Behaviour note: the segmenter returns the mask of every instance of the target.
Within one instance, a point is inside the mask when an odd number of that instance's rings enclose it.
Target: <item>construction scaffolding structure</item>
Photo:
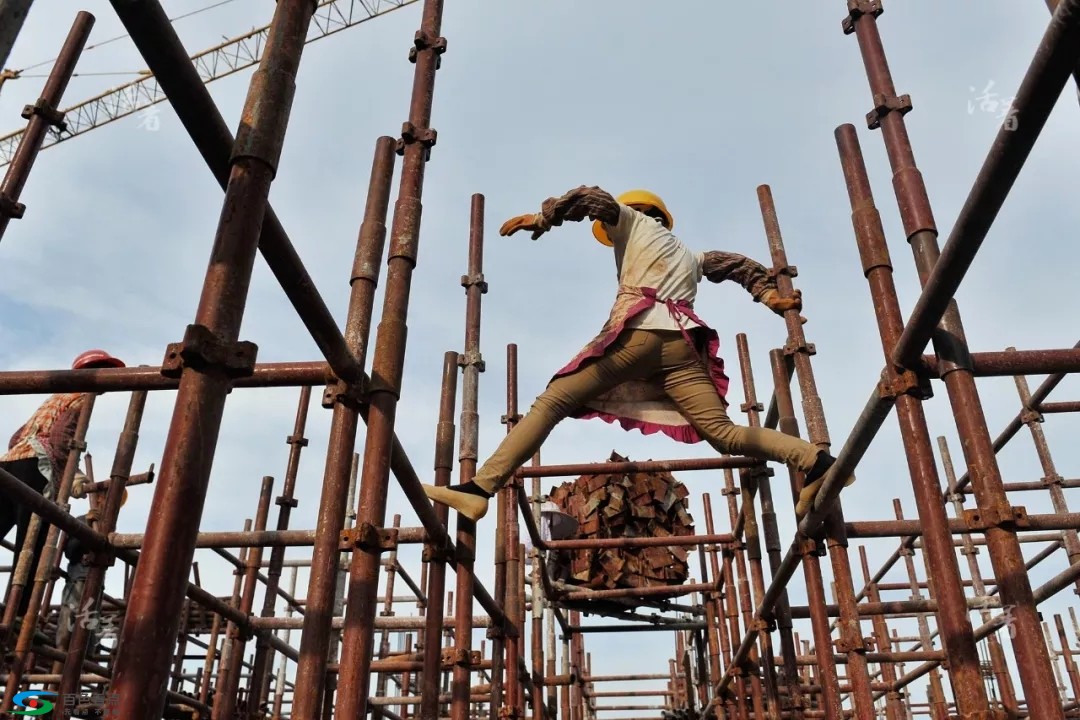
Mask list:
[[[267,201],[290,112],[295,76],[314,7],[312,0],[279,0],[235,139],[157,1],[111,3],[226,195],[197,314],[158,367],[0,372],[0,394],[130,392],[129,411],[107,479],[91,484],[91,515],[73,518],[69,502],[94,404],[90,394],[54,496],[43,496],[1,470],[1,491],[35,513],[8,582],[0,634],[5,651],[2,714],[10,717],[20,691],[53,692],[66,714],[139,720],[191,717],[232,718],[515,718],[587,720],[601,716],[778,720],[811,718],[1058,719],[1080,716],[1080,627],[1071,609],[1072,640],[1061,615],[1043,619],[1039,604],[1080,583],[1080,513],[1070,512],[1064,491],[1080,484],[1059,474],[1041,428],[1046,414],[1080,411],[1080,402],[1047,402],[1065,374],[1080,372],[1080,342],[1068,349],[970,352],[954,295],[1080,57],[1080,0],[1050,0],[1051,21],[1014,100],[1015,126],[1002,128],[943,248],[904,124],[912,101],[894,88],[878,29],[880,1],[848,0],[843,30],[857,40],[874,103],[866,123],[885,140],[904,229],[919,271],[922,293],[906,323],[899,310],[890,257],[854,125],[835,130],[857,246],[880,331],[884,362],[881,375],[808,514],[785,549],[776,518],[772,469],[746,457],[544,465],[537,456],[498,496],[497,511],[480,530],[496,536],[495,586],[488,590],[474,574],[477,525],[427,501],[418,471],[396,436],[412,272],[416,269],[424,172],[437,136],[431,122],[434,83],[446,42],[440,34],[444,0],[426,0],[410,59],[416,65],[412,99],[400,138],[378,137],[350,285],[347,324],[339,328]],[[722,471],[729,531],[722,533],[705,494],[705,533],[686,536],[548,539],[542,532],[543,480],[601,473]],[[270,527],[274,479],[263,478],[257,509],[240,532],[199,532],[224,403],[233,388],[297,387],[300,394],[275,529]],[[433,468],[436,485],[453,483],[455,444],[459,478],[471,479],[478,461],[481,300],[487,288],[483,268],[484,196],[473,195],[467,257],[465,345],[444,355]],[[820,448],[833,447],[811,362],[815,352],[794,309],[786,313],[787,343],[767,353],[772,395],[762,403],[747,336],[736,337],[746,423],[805,437]],[[589,590],[559,581],[548,572],[551,554],[647,547],[681,548],[697,556],[699,577],[675,586]],[[894,408],[899,420],[918,516],[907,520],[897,500],[890,519],[848,521],[839,498],[843,485]],[[255,345],[238,337],[253,266],[260,251],[325,357],[314,362],[258,363]],[[94,21],[80,12],[38,103],[26,108],[27,128],[0,188],[0,232],[23,212],[18,200],[48,127],[64,123],[58,105]],[[674,637],[667,673],[605,676],[585,647],[588,632],[671,632]],[[313,387],[333,416],[316,528],[289,528]],[[54,601],[64,545],[75,540],[91,550],[78,607],[93,618],[119,617],[119,638],[101,643],[102,624],[64,621],[63,604]],[[168,438],[157,468],[135,474],[133,460],[148,392],[178,390]],[[1014,377],[1021,410],[995,440],[986,424],[976,378]],[[1004,482],[995,455],[1025,427],[1033,438],[1044,477],[1034,482]],[[789,261],[771,191],[762,185],[757,193],[780,295],[793,293],[796,269]],[[958,473],[943,437],[933,442],[924,411],[936,380],[945,385],[967,472]],[[114,532],[126,485],[154,483],[154,500],[144,534]],[[195,552],[212,552],[237,568],[231,593],[202,588]],[[861,588],[856,586],[850,540],[894,538],[898,549],[875,574],[860,546]],[[507,345],[507,429],[518,422],[517,345]],[[407,496],[419,525],[385,515],[392,476]],[[1010,499],[1020,493],[1049,493],[1054,513],[1029,514]],[[423,546],[423,568],[406,569],[397,552],[405,545]],[[375,294],[386,262],[384,301],[374,342],[370,342]],[[1030,570],[1049,561],[1062,568],[1051,581],[1033,588]],[[107,569],[125,570],[122,598],[103,593]],[[801,568],[808,602],[794,605],[787,591]],[[402,174],[392,220],[387,218],[397,156]],[[42,534],[46,542],[36,573],[30,574],[30,549]],[[803,476],[790,472],[783,491],[797,499]],[[312,548],[309,560],[285,560],[288,547]],[[985,577],[976,557],[982,547],[989,557],[994,577]],[[311,573],[302,598],[295,578],[301,566]],[[583,624],[585,614],[612,618],[614,624]],[[917,622],[917,637],[898,634],[904,621]],[[907,580],[884,582],[901,561]],[[1026,375],[1051,375],[1032,392]],[[830,598],[825,589],[824,557],[834,580]],[[366,426],[362,455],[355,452],[361,419]],[[486,640],[474,649],[474,631],[487,630]],[[811,640],[795,630],[808,619]],[[793,379],[804,411],[798,418]]]

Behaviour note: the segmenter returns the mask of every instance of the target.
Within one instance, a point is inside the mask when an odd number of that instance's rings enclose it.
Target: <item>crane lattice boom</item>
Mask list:
[[[65,128],[51,129],[42,145],[44,149],[167,100],[153,75],[148,75],[117,87],[65,110]],[[267,25],[195,55],[191,59],[205,84],[255,65],[259,62],[264,49],[269,29]],[[310,43],[412,3],[418,0],[323,0],[314,14],[306,42]],[[0,168],[10,163],[25,131],[21,129],[0,138]]]

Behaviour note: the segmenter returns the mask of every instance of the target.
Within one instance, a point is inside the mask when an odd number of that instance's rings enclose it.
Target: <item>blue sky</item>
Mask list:
[[[832,132],[841,123],[856,124],[887,234],[903,311],[908,314],[920,290],[891,189],[891,174],[880,135],[864,126],[871,101],[856,41],[840,31],[844,2],[784,4],[596,2],[575,4],[448,2],[442,30],[449,46],[437,78],[432,123],[439,137],[426,172],[419,258],[414,278],[398,434],[421,474],[431,469],[442,355],[462,348],[469,202],[476,191],[487,197],[483,355],[488,367],[480,386],[481,456],[491,452],[504,433],[506,344],[518,343],[521,410],[604,321],[616,286],[611,252],[592,240],[587,224],[569,224],[532,243],[526,236],[498,237],[499,223],[579,184],[600,185],[612,192],[646,186],[666,198],[681,238],[696,249],[726,249],[769,261],[754,189],[769,183],[806,306],[808,340],[816,344],[815,370],[835,450],[840,448],[883,366],[879,339],[850,224],[850,212]],[[193,317],[223,196],[168,104],[160,104],[151,124],[133,116],[42,152],[25,191],[26,218],[12,222],[0,246],[0,362],[4,369],[60,368],[86,347],[105,347],[132,364],[157,364]],[[422,6],[416,3],[306,47],[272,204],[335,316],[344,323],[351,266],[376,137],[397,134],[407,115],[413,68],[406,59]],[[946,236],[1002,120],[975,99],[990,84],[999,99],[1013,96],[1049,18],[1043,3],[987,0],[978,3],[889,2],[879,24],[898,91],[913,97],[907,123],[942,236]],[[1080,213],[1072,198],[1076,165],[1064,151],[1080,139],[1074,87],[1067,88],[957,297],[972,349],[1072,347],[1073,239]],[[272,474],[280,491],[298,389],[236,390],[229,398],[202,524],[204,530],[236,530],[254,513],[261,476]],[[721,334],[736,409],[742,399],[734,335],[748,333],[760,398],[770,397],[768,351],[785,343],[784,324],[735,286],[704,284],[697,309]],[[890,417],[843,497],[848,519],[888,519],[897,496],[910,519],[916,514],[896,421]],[[316,360],[318,351],[260,257],[256,266],[241,336],[259,344],[259,361]],[[615,450],[634,459],[710,456],[711,449],[627,433],[596,420],[565,422],[542,450],[545,463],[599,461]],[[145,66],[128,38],[87,50],[63,100],[64,108],[129,79]],[[175,23],[187,50],[193,53],[270,21],[273,5],[237,0]],[[588,636],[595,671],[664,672],[675,643],[666,635]],[[8,63],[13,69],[53,58],[75,14],[69,3],[38,0]],[[330,416],[313,402],[292,527],[314,528]],[[107,471],[128,397],[100,397],[88,444],[100,474]],[[158,462],[175,396],[160,392],[148,402],[135,469]],[[1012,379],[980,380],[983,405],[994,436],[1019,409]],[[1076,418],[1051,416],[1044,425],[1060,475],[1076,476]],[[39,94],[43,78],[27,77],[4,84],[0,99],[5,132],[22,126],[19,111]],[[1026,429],[999,458],[1007,480],[1034,480],[1042,475]],[[208,86],[234,132],[252,73],[249,69]],[[701,492],[711,492],[719,529],[727,528],[720,473],[688,473],[693,515],[703,532]],[[947,436],[957,464],[963,464],[944,388],[926,406],[933,437]],[[228,595],[232,571],[209,551],[198,553],[204,585]],[[118,529],[142,532],[153,489],[134,488]],[[125,34],[107,2],[86,7],[98,16],[90,45]],[[0,398],[12,431],[42,398]],[[489,588],[494,525],[482,524],[478,565]],[[794,532],[789,501],[777,492],[784,547]],[[1027,493],[1012,500],[1037,513],[1051,509],[1043,493]],[[388,511],[418,522],[394,482]],[[867,542],[873,568],[891,553],[894,541]],[[1060,555],[1031,573],[1036,585],[1064,568]],[[1070,377],[1053,397],[1074,400],[1080,383]],[[165,1],[170,17],[201,6]],[[801,571],[792,585],[793,603],[804,599]],[[410,551],[401,557],[416,575],[420,558]],[[1044,609],[1064,613],[1066,592]]]

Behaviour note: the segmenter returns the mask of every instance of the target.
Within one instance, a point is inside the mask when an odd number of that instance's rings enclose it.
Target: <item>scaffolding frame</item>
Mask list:
[[[1071,73],[1080,79],[1080,0],[1047,0],[1052,19],[944,248],[904,124],[912,100],[895,89],[877,27],[881,2],[849,0],[842,30],[857,39],[874,105],[865,120],[885,141],[904,229],[923,289],[906,323],[899,311],[891,260],[853,124],[835,130],[858,248],[880,332],[884,361],[880,379],[786,552],[776,522],[770,469],[749,457],[542,466],[539,455],[497,497],[494,593],[475,577],[476,526],[460,516],[451,535],[448,510],[430,503],[394,430],[405,351],[410,286],[417,259],[424,171],[437,136],[430,124],[435,76],[446,42],[440,33],[444,0],[426,0],[409,59],[416,67],[408,117],[399,138],[378,137],[350,285],[346,328],[339,329],[267,200],[291,108],[292,90],[314,4],[309,0],[280,0],[234,139],[157,1],[111,3],[226,195],[196,318],[158,367],[0,372],[0,394],[131,391],[129,409],[108,479],[92,486],[92,517],[85,523],[69,515],[72,486],[94,405],[90,395],[54,497],[43,497],[0,469],[0,489],[34,511],[25,548],[44,532],[45,550],[33,578],[26,549],[12,569],[0,634],[6,653],[3,708],[33,682],[66,696],[90,691],[120,717],[146,720],[183,713],[223,718],[411,717],[596,719],[598,712],[656,710],[674,718],[961,718],[1030,717],[1049,720],[1080,716],[1080,676],[1062,616],[1043,623],[1037,605],[1072,585],[1080,591],[1080,513],[1070,513],[1063,490],[1080,485],[1058,474],[1041,426],[1046,414],[1080,411],[1080,402],[1046,402],[1065,374],[1080,372],[1080,348],[972,353],[966,342],[955,294]],[[543,479],[608,472],[723,470],[731,532],[716,533],[710,496],[704,495],[706,534],[676,539],[544,540],[538,530]],[[256,511],[241,532],[198,532],[224,402],[233,388],[300,387],[300,396],[276,527],[268,531],[273,478],[263,478]],[[464,350],[444,355],[434,467],[436,484],[450,484],[456,438],[460,478],[471,478],[477,463],[483,249],[484,197],[471,200]],[[670,587],[589,591],[548,581],[543,551],[678,544],[698,550],[701,581]],[[807,440],[826,450],[832,443],[810,360],[815,352],[795,310],[786,313],[787,343],[768,352],[773,391],[768,405],[759,402],[747,337],[737,336],[747,423],[800,435],[791,382],[798,381]],[[845,520],[837,479],[853,472],[893,408],[900,422],[919,520],[906,520],[897,499],[892,520]],[[256,252],[260,250],[325,358],[317,362],[257,363],[257,346],[238,337]],[[27,131],[0,188],[0,233],[24,211],[18,200],[47,127],[64,123],[57,107],[94,21],[84,11],[78,15],[39,101],[26,109]],[[105,656],[89,655],[91,627],[76,623],[62,648],[49,645],[62,544],[71,537],[93,550],[82,596],[98,612],[107,606],[123,614],[120,640]],[[666,675],[594,675],[584,633],[673,631],[675,652]],[[316,529],[289,530],[296,474],[313,386],[333,416]],[[179,390],[159,471],[133,475],[132,463],[148,391]],[[938,437],[944,489],[923,408],[936,379],[947,389],[968,472],[958,477],[944,438]],[[1022,409],[997,440],[990,436],[975,378],[1013,376]],[[1004,483],[995,454],[1025,426],[1033,438],[1045,477],[1036,482]],[[793,293],[796,268],[789,263],[771,190],[756,189],[780,295]],[[125,485],[156,480],[153,510],[141,535],[114,532]],[[231,597],[215,597],[198,584],[196,549],[211,549],[237,569]],[[897,538],[900,547],[874,575],[860,546],[863,587],[857,594],[849,549],[851,538]],[[421,524],[386,523],[386,499],[393,473]],[[517,346],[508,345],[507,430],[517,422]],[[1048,492],[1055,512],[1029,516],[1007,493]],[[1041,587],[1032,587],[1029,570],[1064,554],[1067,568]],[[387,270],[382,313],[366,373],[375,295],[384,256]],[[422,544],[425,569],[416,580],[396,557],[405,544]],[[597,691],[600,682],[667,680],[665,690]],[[126,570],[123,598],[104,595],[104,574],[119,559]],[[801,567],[809,604],[791,605],[786,587]],[[661,697],[662,705],[597,705],[597,698]],[[401,156],[402,171],[393,219],[387,223],[395,156]],[[296,599],[295,572],[301,563],[312,569],[306,598]],[[901,638],[889,620],[917,619],[919,637]],[[285,561],[285,547],[312,547],[310,561]],[[1007,629],[1018,672],[1011,673],[998,631]],[[908,687],[928,678],[927,703],[912,702]],[[583,612],[614,617],[616,625],[582,625]],[[995,575],[985,579],[974,555],[983,545]],[[477,628],[487,628],[491,652],[471,646]],[[675,611],[678,617],[638,616],[626,607]],[[882,582],[903,558],[907,583]],[[834,581],[830,604],[820,562],[827,556]],[[531,579],[521,532],[522,522],[533,546]],[[810,619],[812,644],[793,629],[800,619]],[[1031,560],[1022,553],[1025,543],[1050,543]],[[363,455],[353,452],[362,419],[367,427]],[[789,491],[797,498],[802,474],[789,471]],[[556,668],[556,625],[562,630],[562,668]],[[416,603],[417,617],[396,615],[400,603]],[[1052,374],[1032,393],[1026,375]],[[28,592],[30,610],[20,619],[14,609]],[[885,601],[882,594],[900,590],[912,599]],[[288,591],[280,586],[285,566],[294,570]],[[204,663],[194,675],[183,670],[192,658]],[[925,567],[921,580],[913,555],[920,549]],[[454,424],[460,372],[460,426]],[[399,579],[411,594],[394,596]],[[260,583],[264,606],[254,614]]]

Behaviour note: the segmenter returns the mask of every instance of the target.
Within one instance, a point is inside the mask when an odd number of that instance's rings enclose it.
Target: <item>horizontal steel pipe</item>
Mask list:
[[[522,478],[545,477],[566,477],[580,475],[687,471],[732,468],[746,468],[762,465],[761,461],[754,458],[742,457],[709,457],[711,458],[681,459],[662,461],[584,463],[578,464],[525,466],[519,469],[515,475]]]
[[[921,535],[921,524],[919,520],[870,521],[846,523],[847,533],[849,538],[895,537]],[[1080,513],[1061,513],[1057,514],[1025,515],[1017,525],[1018,530],[1042,531],[1080,529]],[[970,528],[964,520],[950,518],[949,527],[952,534],[979,533],[978,526]]]
[[[607,590],[586,590],[565,592],[556,599],[571,601],[646,597],[672,597],[697,592],[710,592],[718,590],[714,583],[699,583],[676,586],[665,586],[634,588],[619,588]]]
[[[626,675],[586,675],[581,678],[582,682],[588,684],[599,682],[612,682],[656,680],[670,680],[670,674],[630,674]]]
[[[198,533],[196,548],[207,548],[272,547],[274,546],[297,547],[313,546],[315,539],[315,530],[289,530],[285,531],[268,530],[264,531],[227,531]],[[145,536],[141,533],[111,533],[107,539],[117,548],[140,548]],[[402,544],[416,544],[425,542],[427,536],[423,528],[400,528],[397,534],[397,543]]]
[[[1037,407],[1040,412],[1048,414],[1055,413],[1063,413],[1080,412],[1080,401],[1069,401],[1065,402],[1040,403]]]
[[[424,629],[428,619],[423,617],[380,616],[375,618],[374,629],[378,630],[401,631]],[[303,627],[303,618],[289,617],[273,617],[263,618],[259,617],[251,619],[251,625],[256,628],[268,630],[291,629],[298,629]],[[490,628],[492,623],[490,616],[473,616],[473,628]],[[342,628],[344,618],[340,617],[333,618],[333,628],[338,629]],[[444,621],[444,627],[451,630],[454,626],[454,617],[446,617]]]
[[[659,537],[643,537],[601,538],[549,541],[544,542],[544,549],[561,550],[592,549],[680,546],[691,546],[711,544],[723,544],[733,542],[735,538],[730,534],[715,534],[713,535],[702,535]]]
[[[160,366],[138,366],[134,367],[74,370],[6,371],[0,372],[0,395],[15,395],[90,392],[123,392],[143,390],[176,390],[180,379],[162,376]],[[258,363],[253,375],[236,379],[233,386],[239,388],[291,387],[324,385],[328,380],[329,366],[323,361]]]
[[[1061,0],[1026,72],[1011,106],[1012,125],[1007,121],[1001,127],[960,213],[892,354],[893,361],[900,367],[911,367],[917,362],[976,255],[1080,57],[1080,0]]]
[[[930,599],[921,599],[870,603],[861,603],[857,606],[860,616],[886,615],[920,613],[933,613],[937,611],[938,604],[936,600]],[[1000,598],[967,598],[967,602],[970,609],[995,608],[1001,608]],[[810,607],[801,605],[791,607],[793,619],[805,619],[810,618]],[[826,605],[826,611],[829,617],[839,617],[839,610],[837,605]]]
[[[633,624],[570,626],[575,633],[618,633],[641,632],[666,632],[682,630],[700,630],[706,628],[706,623],[689,621],[687,622],[662,624],[656,625],[641,625]]]
[[[1080,373],[1080,347],[1067,349],[1032,350],[1020,351],[981,352],[970,354],[973,374],[978,377],[1009,377],[1017,375],[1036,375],[1056,373]],[[937,356],[925,354],[922,358],[922,370],[930,378],[940,378]]]

